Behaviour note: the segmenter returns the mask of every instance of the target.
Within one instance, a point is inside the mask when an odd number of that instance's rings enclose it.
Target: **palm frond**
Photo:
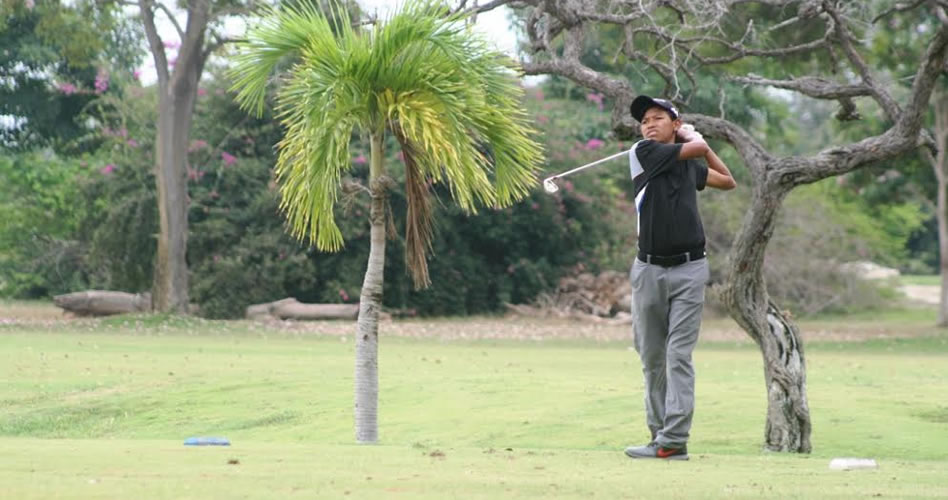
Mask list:
[[[294,236],[309,239],[326,251],[341,248],[343,241],[333,213],[342,174],[350,167],[349,142],[354,129],[376,134],[388,128],[396,135],[405,156],[409,212],[406,226],[407,262],[417,286],[428,285],[426,254],[431,250],[432,212],[428,182],[447,182],[454,200],[467,212],[476,212],[479,206],[505,206],[523,197],[534,186],[542,154],[521,105],[523,93],[517,82],[517,66],[465,26],[462,15],[451,16],[443,3],[437,0],[407,0],[399,10],[370,29],[354,29],[343,8],[324,14],[311,4],[270,10],[261,23],[249,32],[231,71],[239,104],[258,113],[263,109],[265,92],[270,76],[285,59],[294,61],[277,93],[276,116],[285,129],[276,169],[282,196],[281,205]]]
[[[419,155],[414,146],[404,135],[396,131],[395,135],[402,149],[405,167],[405,187],[407,202],[406,227],[405,234],[405,257],[406,267],[410,273],[415,289],[422,289],[430,285],[430,281],[427,263],[427,257],[432,247],[433,230],[432,225],[433,217],[428,180],[417,162]]]
[[[393,22],[385,26],[386,33],[376,39],[376,44],[389,43],[388,47],[372,46],[379,58],[390,58],[390,64],[385,65],[384,79],[397,99],[387,104],[408,139],[420,141],[420,148],[431,156],[421,164],[443,170],[455,199],[464,210],[475,212],[478,204],[506,206],[522,198],[536,185],[535,176],[542,159],[542,149],[533,138],[536,134],[521,107],[523,92],[517,81],[517,66],[505,56],[493,50],[484,39],[457,22],[442,18],[409,24]],[[490,160],[480,154],[480,144],[489,144],[494,154]],[[428,171],[435,181],[442,181],[441,172]],[[493,172],[493,186],[482,172]],[[420,111],[426,107],[434,113],[436,119]]]
[[[304,1],[295,6],[288,6],[279,10],[274,7],[266,7],[259,24],[248,30],[245,42],[236,45],[237,54],[233,59],[234,64],[227,74],[234,82],[231,89],[237,91],[236,99],[242,108],[258,115],[262,114],[266,89],[270,76],[281,61],[287,58],[298,57],[304,49],[309,48],[309,53],[332,59],[338,59],[340,51],[335,49],[336,42],[332,26],[328,18],[313,5]],[[340,14],[345,17],[345,27],[349,25],[347,14]]]
[[[281,186],[281,208],[286,214],[291,232],[298,238],[311,240],[322,250],[335,251],[343,246],[342,236],[334,219],[334,206],[339,194],[342,173],[351,167],[349,146],[353,129],[365,117],[364,101],[358,98],[362,91],[326,67],[311,68],[307,59],[297,67],[277,96],[277,116],[286,129],[284,137],[278,145],[279,152],[276,170],[277,179]]]

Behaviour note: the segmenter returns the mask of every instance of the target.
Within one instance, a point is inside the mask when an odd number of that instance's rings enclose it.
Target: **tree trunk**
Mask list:
[[[768,329],[762,337],[761,350],[764,357],[765,381],[768,393],[768,409],[765,430],[765,446],[768,450],[807,453],[811,451],[810,437],[811,427],[806,391],[806,370],[803,346],[799,339],[799,331],[786,315],[781,312],[773,301],[768,302],[766,320]]]
[[[936,216],[938,228],[940,274],[941,278],[940,300],[937,325],[941,327],[948,327],[948,181],[946,181],[944,159],[941,159],[935,166],[936,171],[942,171],[937,180],[937,209]],[[938,157],[943,157],[944,153],[939,149]]]
[[[154,24],[153,0],[140,0],[140,9],[158,75],[159,102],[156,147],[155,179],[158,197],[159,231],[152,293],[153,307],[157,312],[188,313],[188,285],[187,244],[188,224],[187,153],[192,115],[200,78],[207,55],[204,51],[204,39],[209,19],[209,0],[194,0],[188,7],[188,20],[173,70],[169,72],[165,49]]]
[[[786,194],[784,189],[771,186],[764,180],[755,181],[751,206],[757,208],[747,214],[732,250],[728,276],[722,296],[731,314],[758,345],[764,358],[765,382],[768,398],[767,419],[765,429],[765,446],[768,450],[808,453],[811,449],[810,437],[811,429],[806,392],[806,364],[798,330],[791,321],[768,297],[763,276],[763,263],[766,246],[772,236],[779,208]]]
[[[937,180],[937,199],[936,216],[938,227],[940,273],[941,277],[941,288],[938,321],[938,326],[944,327],[948,325],[948,157],[945,150],[948,145],[948,95],[941,91],[936,91],[933,97],[935,112],[935,137],[937,148],[937,155],[925,154],[932,166]]]
[[[160,230],[155,264],[153,294],[154,310],[162,312],[186,313],[188,301],[188,271],[186,258],[188,225],[187,166],[187,150],[193,100],[185,96],[178,96],[174,89],[162,88],[160,94],[155,179],[157,184]]]
[[[378,407],[378,322],[382,305],[386,237],[385,218],[385,190],[383,156],[383,131],[378,131],[371,134],[371,164],[370,177],[371,207],[370,212],[371,232],[370,252],[360,298],[360,306],[357,324],[355,372],[355,426],[357,443],[376,443],[378,439],[377,411]]]

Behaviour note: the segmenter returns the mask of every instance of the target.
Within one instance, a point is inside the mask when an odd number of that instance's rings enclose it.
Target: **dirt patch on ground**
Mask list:
[[[599,342],[632,342],[633,332],[631,324],[615,324],[563,319],[509,316],[505,317],[485,317],[383,320],[380,324],[380,334],[385,337],[432,338],[447,340],[512,340],[536,342],[566,340],[581,340]],[[926,323],[902,324],[890,322],[836,320],[827,322],[802,320],[798,325],[805,341],[860,341],[869,339],[914,337],[933,334],[934,326]],[[187,330],[242,329],[263,333],[269,331],[299,334],[311,334],[347,337],[355,335],[355,322],[351,321],[214,321],[197,319]],[[19,325],[54,330],[60,327],[80,328],[93,332],[100,328],[100,320],[84,318],[64,318],[57,308],[40,304],[21,304],[11,308],[8,304],[0,304],[0,326],[13,327]],[[703,322],[700,340],[704,342],[752,343],[752,341],[731,318],[707,317]],[[127,327],[138,331],[149,328],[132,319]],[[161,330],[175,330],[172,325],[162,325]]]
[[[493,318],[413,320],[383,321],[380,325],[380,335],[387,336],[417,338],[437,338],[447,340],[481,340],[504,339],[528,341],[587,340],[602,342],[626,341],[632,344],[633,332],[631,325],[614,325],[589,323],[573,320],[539,319],[515,317]],[[866,322],[844,323],[840,321],[831,323],[822,322],[803,322],[799,325],[804,341],[858,341],[882,338],[906,338],[931,334],[932,325],[893,325]],[[753,343],[746,333],[730,318],[708,318],[703,322],[700,338],[701,342],[720,342]],[[326,335],[350,336],[355,333],[355,323],[326,322],[282,322],[270,324],[270,328]]]
[[[903,285],[899,289],[909,301],[914,302],[919,304],[932,305],[936,306],[940,304],[940,286],[934,285]]]

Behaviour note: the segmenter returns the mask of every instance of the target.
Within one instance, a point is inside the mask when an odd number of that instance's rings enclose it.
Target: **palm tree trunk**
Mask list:
[[[356,438],[358,443],[376,443],[378,439],[377,411],[378,407],[378,319],[382,304],[384,275],[385,239],[385,192],[383,154],[383,131],[371,134],[371,159],[370,182],[371,199],[370,218],[371,225],[369,257],[361,293],[356,336],[355,386],[355,416]]]

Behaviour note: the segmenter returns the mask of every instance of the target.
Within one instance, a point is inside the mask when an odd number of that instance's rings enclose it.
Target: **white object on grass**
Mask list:
[[[866,469],[873,469],[878,468],[878,464],[874,459],[864,458],[857,458],[841,457],[832,459],[829,465],[830,470],[843,470]]]

